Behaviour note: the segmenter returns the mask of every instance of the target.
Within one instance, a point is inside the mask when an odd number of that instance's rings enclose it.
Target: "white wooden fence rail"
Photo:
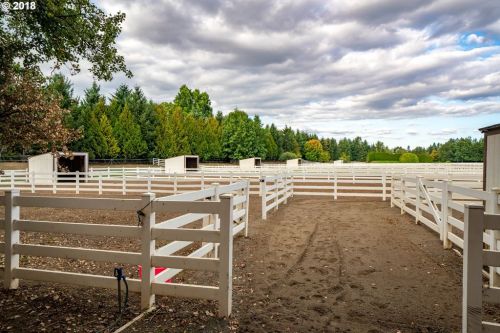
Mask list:
[[[154,294],[211,299],[219,301],[219,314],[226,316],[231,313],[232,277],[232,240],[235,235],[244,230],[246,235],[248,230],[248,205],[249,193],[247,180],[223,186],[215,185],[200,191],[155,199],[155,195],[151,193],[144,194],[141,199],[79,198],[21,196],[19,189],[7,190],[4,196],[0,196],[0,204],[5,205],[5,218],[0,221],[0,228],[5,230],[5,242],[0,244],[0,252],[5,255],[5,266],[0,272],[3,279],[5,288],[18,288],[19,279],[74,284],[93,287],[116,288],[116,277],[48,270],[41,268],[19,267],[19,255],[78,259],[110,262],[123,264],[142,265],[142,279],[128,279],[129,290],[141,293],[141,307],[147,308],[154,304]],[[26,220],[20,219],[20,207],[32,207],[129,211],[135,213],[142,210],[142,226],[109,225],[82,223]],[[19,232],[66,233],[80,235],[123,237],[141,239],[141,252],[131,252],[33,244],[21,244]],[[218,286],[195,285],[163,282],[179,273],[184,269],[191,269],[218,272]],[[185,214],[156,224],[156,212],[171,212]],[[196,242],[203,242],[201,246],[186,256],[175,255],[179,251]],[[184,228],[187,224],[203,219],[202,229]],[[155,266],[169,267],[162,274],[154,276]],[[161,248],[156,248],[156,240],[167,240],[171,242]]]
[[[394,176],[391,185],[391,206],[398,206],[401,210],[401,214],[407,213],[414,217],[416,223],[422,223],[438,234],[443,243],[443,248],[450,248],[452,244],[463,249],[464,241],[463,242],[465,204],[481,204],[485,201],[497,202],[499,194],[495,191],[484,191],[473,188],[476,183],[468,184],[464,181],[459,182],[460,186],[455,185],[455,182],[443,180],[437,181],[416,177]],[[491,246],[492,241],[490,234],[484,233],[483,238],[484,245]]]
[[[500,332],[500,323],[487,322],[482,320],[482,313],[483,301],[490,303],[500,304],[500,288],[490,285],[483,288],[483,278],[482,274],[483,266],[500,267],[500,252],[489,249],[484,249],[483,244],[483,240],[484,230],[500,230],[500,215],[490,214],[485,214],[483,206],[471,205],[465,205],[465,214],[464,247],[462,321],[462,333],[469,333],[494,332]]]
[[[270,172],[261,169],[254,172],[225,170],[192,172],[180,174],[173,173],[169,174],[153,168],[120,168],[116,169],[106,168],[84,173],[61,173],[41,174],[29,173],[25,170],[6,171],[5,175],[0,175],[0,191],[15,188],[33,193],[75,193],[120,194],[125,195],[152,192],[158,195],[175,194],[196,191],[204,188],[211,183],[229,184],[242,180],[248,180],[250,194],[261,194],[261,187],[260,180],[264,177],[272,177],[277,174],[291,179],[291,184],[295,195],[306,195],[331,196],[335,199],[342,197],[375,197],[384,200],[390,195],[392,174],[382,170],[374,171],[359,169],[318,170],[314,171],[298,170],[286,170]],[[458,186],[465,186],[469,185],[473,188],[482,188],[482,177],[477,174],[433,174],[425,173],[426,179],[450,179],[457,182]]]
[[[293,195],[293,183],[290,177],[285,174],[280,175],[270,176],[264,176],[261,180],[261,203],[262,219],[265,220],[267,219],[267,212],[271,210],[271,209],[278,210],[279,205],[283,203],[286,204],[288,199]]]

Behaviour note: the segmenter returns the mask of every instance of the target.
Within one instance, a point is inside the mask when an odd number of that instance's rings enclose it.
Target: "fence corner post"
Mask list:
[[[415,218],[415,224],[418,224],[421,212],[421,196],[422,178],[424,177],[420,176],[417,176],[416,179],[416,198],[415,213],[416,211]]]
[[[19,268],[19,254],[14,254],[14,245],[20,243],[20,231],[14,229],[14,221],[19,220],[20,218],[20,207],[14,204],[15,197],[20,195],[20,189],[11,189],[5,191],[5,250],[4,287],[7,289],[17,289],[19,284],[19,280],[13,277],[14,269]]]
[[[220,267],[219,277],[220,281],[219,288],[219,315],[227,317],[231,314],[232,308],[232,278],[233,244],[233,196],[230,194],[225,194],[220,196],[221,206],[222,204],[221,212],[219,216],[221,221],[220,228],[220,249],[219,253]]]
[[[250,180],[247,180],[245,189],[244,194],[246,198],[245,207],[245,237],[248,237],[249,222],[249,218],[250,198],[250,184],[251,184]]]
[[[482,270],[483,262],[482,258],[483,254],[483,233],[484,218],[483,207],[465,204],[464,225],[463,271],[463,288],[462,311],[462,333],[473,333],[481,331],[482,322],[481,318],[482,306]]]
[[[452,197],[452,193],[449,191],[449,187],[450,183],[448,180],[443,180],[443,185],[441,201],[441,216],[440,237],[441,241],[442,239],[444,249],[449,249],[452,245],[448,238],[449,227],[448,218],[452,214],[451,210],[449,206],[449,202]]]
[[[401,210],[400,214],[403,215],[405,212],[406,205],[405,201],[406,191],[406,183],[405,178],[401,177],[401,196],[400,200],[401,204]]]
[[[387,184],[386,179],[386,175],[385,172],[382,176],[382,180],[383,194],[382,192],[383,201],[386,201],[387,191]]]
[[[152,284],[154,281],[155,275],[155,271],[151,264],[151,259],[155,252],[155,241],[152,237],[152,230],[155,224],[155,213],[152,206],[152,202],[155,198],[155,193],[146,193],[141,196],[142,203],[140,204],[145,208],[141,211],[145,214],[142,218],[142,241],[141,248],[142,256],[141,260],[142,268],[141,293],[141,309],[147,309],[154,305],[155,300],[155,296],[152,292]]]
[[[394,187],[395,179],[393,174],[391,177],[391,181],[390,192],[391,190],[390,197],[390,207],[393,208],[394,206],[394,193],[395,185]]]
[[[264,176],[260,179],[261,189],[261,204],[262,216],[262,220],[266,220],[267,218],[267,212],[266,208],[267,198],[266,176]]]
[[[495,214],[500,214],[500,187],[490,189],[491,199],[485,202],[485,209],[486,213]],[[490,267],[489,271],[490,275],[490,286],[496,287],[500,287],[500,268],[494,267]],[[496,251],[500,249],[499,243],[500,237],[500,232],[497,230],[489,230],[488,232],[490,236],[491,242],[490,249]]]

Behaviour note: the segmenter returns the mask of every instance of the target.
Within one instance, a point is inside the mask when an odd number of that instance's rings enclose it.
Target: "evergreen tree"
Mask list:
[[[300,147],[295,137],[295,134],[293,130],[289,127],[285,126],[283,130],[283,143],[282,147],[283,151],[288,152],[292,152],[296,154],[296,155],[300,157],[301,155]]]
[[[135,158],[139,158],[147,155],[147,146],[142,137],[140,126],[135,121],[133,116],[126,103],[118,119],[115,129],[115,134],[119,144],[122,156],[128,159]]]
[[[105,147],[105,153],[103,157],[110,158],[116,158],[120,151],[120,149],[117,141],[113,134],[113,129],[109,120],[106,114],[102,114],[99,123],[99,130],[103,138],[103,142]]]
[[[186,85],[182,85],[179,90],[179,91],[174,100],[175,105],[179,106],[186,113],[192,114],[195,117],[201,117],[206,118],[212,116],[212,112],[211,102],[209,96],[206,92],[201,92],[197,89],[193,90],[189,89]]]
[[[158,120],[155,133],[156,135],[156,155],[163,158],[181,155],[191,154],[191,150],[189,133],[185,123],[183,112],[181,108],[171,103],[162,103],[156,110],[157,118]]]
[[[256,123],[260,123],[260,120],[255,121],[249,118],[247,114],[241,110],[235,109],[224,118],[222,130],[222,140],[223,152],[226,158],[236,160],[252,157],[259,157],[263,152],[262,146],[261,146],[257,137],[256,129],[257,127]]]
[[[267,126],[265,130],[264,131],[264,138],[266,154],[265,155],[265,159],[272,160],[278,160],[279,156],[280,156],[277,144],[274,140],[273,136],[269,127]]]

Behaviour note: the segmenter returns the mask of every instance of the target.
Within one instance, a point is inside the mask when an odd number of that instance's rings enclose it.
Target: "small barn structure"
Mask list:
[[[500,124],[493,125],[479,129],[484,135],[484,147],[483,170],[483,188],[485,191],[489,191],[493,189],[500,189]],[[486,211],[492,213],[500,213],[499,205],[495,203],[494,207],[486,207]]]
[[[248,170],[251,169],[260,168],[261,166],[261,158],[257,157],[252,157],[254,158],[249,158],[241,160],[239,160],[239,163],[240,169],[244,169]]]
[[[199,168],[199,156],[193,155],[181,155],[183,156],[178,156],[170,158],[164,160],[164,164],[165,172],[170,173],[184,173],[190,171],[197,171]]]
[[[286,164],[287,168],[291,168],[298,167],[302,164],[302,159],[298,158],[294,159],[290,159],[286,161]]]
[[[35,184],[42,184],[53,181],[52,178],[55,171],[58,175],[57,181],[61,181],[65,180],[70,181],[75,181],[76,178],[74,173],[79,172],[84,174],[88,172],[88,153],[82,152],[73,152],[67,155],[61,152],[57,155],[52,153],[46,153],[34,156],[28,157],[28,170],[30,174],[30,177],[34,177]]]

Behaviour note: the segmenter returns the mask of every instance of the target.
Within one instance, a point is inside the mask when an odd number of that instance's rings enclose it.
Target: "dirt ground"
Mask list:
[[[442,250],[438,237],[423,226],[415,225],[408,215],[400,215],[399,209],[391,208],[389,203],[374,199],[347,199],[334,201],[330,198],[296,197],[269,216],[267,221],[260,220],[260,204],[257,198],[251,199],[250,238],[237,237],[234,244],[233,314],[229,320],[216,318],[216,302],[157,297],[157,309],[129,328],[126,332],[400,332],[459,332],[461,317],[461,258],[450,250]],[[102,289],[80,288],[44,283],[23,282],[17,291],[0,290],[0,332],[7,332],[110,332],[139,313],[139,296],[131,293],[129,312],[119,317],[116,313],[116,292]],[[131,224],[135,223],[134,217],[117,214],[71,212],[60,210],[24,209],[22,218],[35,217],[39,219],[68,220],[84,222]],[[54,235],[44,236],[27,234],[25,239],[42,244],[56,243],[137,251],[138,242],[117,240],[113,238],[93,239],[84,244],[78,239]],[[111,274],[113,265],[77,261],[43,259],[44,267],[69,269],[75,271]],[[183,272],[177,281],[215,284],[215,277],[197,272]],[[38,259],[22,257],[22,265],[28,267],[40,264]],[[137,273],[134,267],[126,267],[127,274],[136,277]]]

